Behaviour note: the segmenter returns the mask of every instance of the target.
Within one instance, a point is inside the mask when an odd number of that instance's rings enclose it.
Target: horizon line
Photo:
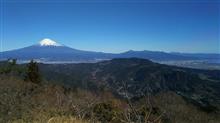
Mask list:
[[[178,53],[182,54],[180,53],[185,54],[183,53],[188,54],[216,54],[220,55],[220,52],[190,52],[176,51],[172,51],[156,50],[150,50],[144,49],[142,50],[130,49],[118,52],[111,52],[101,51],[93,50],[85,49],[81,49],[73,48],[73,47],[62,44],[61,46],[71,48],[77,50],[85,51],[90,52],[104,53],[115,54],[120,54],[132,51],[135,52],[141,52],[145,51],[152,52],[157,52],[170,53],[168,54],[173,53]],[[31,46],[35,46],[39,45],[38,43],[36,44],[31,45],[18,48],[13,49],[9,49],[5,50],[1,49],[0,53],[12,51],[17,50],[24,48],[31,47]]]

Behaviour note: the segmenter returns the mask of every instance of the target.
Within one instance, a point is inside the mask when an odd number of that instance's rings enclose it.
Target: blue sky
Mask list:
[[[49,38],[58,42],[77,49],[95,51],[110,52],[114,53],[123,52],[129,50],[146,50],[174,52],[185,52],[220,53],[220,24],[220,3],[215,0],[185,0],[181,1],[177,0],[122,0],[61,0],[1,0],[1,51],[16,49],[35,44],[44,38]]]

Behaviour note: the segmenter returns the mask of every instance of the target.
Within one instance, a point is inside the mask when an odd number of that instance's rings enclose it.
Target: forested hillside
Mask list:
[[[91,64],[69,64],[55,65],[38,64],[33,61],[28,64],[17,65],[15,60],[0,63],[0,122],[13,122],[17,123],[24,122],[40,122],[38,123],[53,122],[82,123],[99,122],[104,123],[108,122],[115,123],[132,123],[130,122],[153,123],[218,123],[219,119],[219,75],[219,71],[207,71],[181,68],[157,64],[147,60],[133,58],[131,59],[117,59]]]

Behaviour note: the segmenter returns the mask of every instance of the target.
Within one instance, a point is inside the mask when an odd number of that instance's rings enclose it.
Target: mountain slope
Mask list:
[[[188,56],[184,56],[173,54],[168,53],[164,52],[154,51],[145,51],[147,50],[141,51],[135,51],[131,50],[123,53],[118,54],[118,56],[116,57],[121,58],[130,58],[135,57],[139,58],[148,59],[160,61],[173,60],[192,60],[192,59],[196,60],[198,58],[196,57]]]
[[[39,64],[42,80],[40,84],[22,80],[26,73],[26,64],[17,65],[9,62],[0,62],[0,108],[0,113],[3,117],[0,120],[2,122],[11,121],[20,122],[24,121],[29,122],[37,121],[46,122],[52,117],[62,116],[67,116],[75,117],[85,115],[86,120],[93,119],[109,122],[140,122],[134,117],[138,116],[146,122],[153,121],[159,117],[161,123],[199,123],[218,123],[219,119],[220,99],[220,71],[214,70],[215,71],[207,70],[189,69],[164,65],[158,64],[144,59],[131,58],[127,59],[116,59],[95,63],[65,64]],[[128,115],[135,116],[130,119],[126,119]],[[133,108],[136,109],[137,114],[134,114]],[[148,118],[144,120],[147,115]]]
[[[98,91],[105,88],[110,90],[117,95],[122,97],[126,97],[125,92],[126,87],[127,96],[132,99],[142,98],[147,93],[155,94],[159,92],[163,92],[170,91],[174,92],[183,97],[190,102],[195,104],[205,110],[210,111],[215,109],[220,106],[220,78],[216,76],[220,75],[220,71],[196,70],[170,66],[154,63],[148,60],[133,58],[129,59],[115,59],[108,61],[90,64],[76,64],[54,65],[47,65],[41,64],[40,67],[44,77],[50,81],[56,82],[63,85],[71,87],[79,87]]]
[[[109,122],[109,117],[105,117],[114,115],[113,119],[122,119],[117,121],[117,123],[131,122],[126,120],[127,112],[132,114],[127,106],[128,104],[124,101],[120,99],[115,97],[109,96],[109,93],[101,93],[98,95],[91,92],[87,90],[73,89],[66,88],[58,85],[47,84],[39,85],[26,81],[14,76],[10,75],[0,75],[0,105],[0,117],[1,115],[0,122],[3,123],[9,123],[13,122],[18,123],[22,122],[23,123],[44,123],[48,122],[59,123],[67,122],[68,123],[87,123],[91,123],[91,119],[94,122],[99,122],[98,119],[105,120],[109,123],[115,123],[114,120]],[[180,96],[172,92],[163,92],[150,97],[153,106],[153,110],[147,121],[151,122],[153,120],[159,116],[160,121],[155,123],[219,123],[219,115],[214,113],[209,113],[203,112],[197,108],[193,105],[188,103]],[[140,100],[137,104],[133,104],[137,109],[141,117],[144,116],[150,112],[147,108],[143,108],[150,105],[146,105],[145,100]],[[100,106],[100,112],[95,112],[94,109],[98,106]],[[111,110],[112,106],[110,101],[114,101],[113,110]],[[162,116],[160,113],[160,110],[164,112]],[[138,122],[137,120],[133,119],[133,122]],[[108,107],[106,111],[104,106]],[[85,115],[87,117],[79,117]],[[145,123],[144,121],[140,123]]]

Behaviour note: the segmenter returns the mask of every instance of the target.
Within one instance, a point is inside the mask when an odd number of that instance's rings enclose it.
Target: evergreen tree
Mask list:
[[[32,59],[31,61],[28,65],[27,75],[26,80],[28,80],[34,83],[40,83],[41,79],[40,77],[39,68],[36,61],[35,63]]]
[[[11,64],[13,66],[15,66],[17,63],[17,59],[12,59]]]

